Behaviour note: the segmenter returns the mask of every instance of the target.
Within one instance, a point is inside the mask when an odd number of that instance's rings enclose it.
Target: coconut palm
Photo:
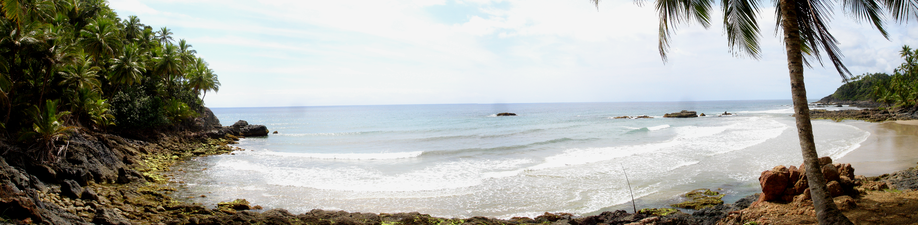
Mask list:
[[[804,63],[809,65],[808,60],[803,53],[822,62],[822,52],[826,54],[844,80],[851,74],[841,60],[841,54],[837,46],[837,41],[827,28],[833,2],[824,0],[772,0],[776,5],[777,24],[783,34],[791,85],[791,89],[800,145],[806,168],[821,168],[818,161],[807,102],[803,70]],[[755,0],[721,0],[721,8],[724,14],[723,25],[731,52],[757,58],[760,50],[758,43],[760,33],[757,18],[760,6],[766,2]],[[675,30],[677,24],[696,21],[706,28],[710,25],[710,13],[715,2],[712,0],[655,0],[654,6],[659,16],[659,33],[658,50],[665,62],[670,39]],[[918,0],[842,0],[843,9],[854,18],[867,21],[885,37],[888,35],[883,26],[883,9],[888,11],[894,20],[901,22],[918,16]],[[826,181],[820,169],[807,169],[806,174],[813,201],[820,224],[852,224],[837,208],[826,189]],[[598,8],[599,0],[591,0]]]
[[[127,40],[128,41],[132,42],[142,37],[143,31],[143,24],[141,24],[139,19],[136,15],[132,15],[128,17],[128,19],[123,21],[124,27],[124,35]]]
[[[161,29],[155,33],[157,33],[157,40],[163,45],[171,44],[174,40],[172,36],[173,34],[169,28],[165,27],[161,27]]]
[[[181,71],[181,60],[178,49],[176,46],[170,43],[166,43],[160,50],[157,55],[158,55],[154,67],[154,71],[156,74],[164,79],[171,81],[178,75],[180,75]]]
[[[219,92],[220,83],[217,76],[212,69],[208,68],[207,64],[204,60],[200,58],[196,58],[195,63],[189,73],[188,81],[188,85],[194,93],[202,95],[201,97],[202,101],[206,95],[207,91]]]
[[[121,44],[121,42],[116,25],[112,20],[103,18],[98,18],[91,21],[80,32],[81,38],[80,42],[85,48],[96,63],[101,63],[101,60],[115,56]]]
[[[131,85],[140,82],[143,74],[146,70],[145,64],[137,46],[132,44],[124,46],[122,53],[119,57],[112,59],[110,69],[111,73],[109,80],[117,84]]]
[[[53,151],[56,147],[54,143],[61,138],[68,136],[73,131],[77,129],[72,126],[67,126],[63,124],[62,120],[71,113],[68,111],[58,111],[57,106],[57,101],[47,100],[44,105],[43,109],[39,109],[37,105],[33,106],[28,112],[34,122],[31,129],[24,132],[20,139],[23,140],[36,140],[39,148],[34,148],[32,153],[35,158],[43,161],[53,159],[55,155]],[[61,155],[66,148],[59,148],[56,155]]]
[[[192,63],[194,63],[195,59],[196,50],[191,49],[192,45],[187,43],[185,39],[180,39],[178,46],[178,54],[181,61],[183,67],[188,67],[185,65],[188,65]]]
[[[64,79],[60,84],[64,86],[72,86],[76,88],[87,88],[93,90],[100,88],[101,84],[97,77],[101,68],[92,65],[92,60],[88,58],[85,54],[79,53],[75,62],[71,64],[66,65],[63,70],[59,73]]]

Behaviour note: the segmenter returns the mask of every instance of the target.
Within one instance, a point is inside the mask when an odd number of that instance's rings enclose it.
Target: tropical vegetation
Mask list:
[[[821,65],[824,53],[845,81],[851,74],[842,61],[837,39],[831,33],[828,27],[836,1],[820,0],[721,0],[720,4],[723,15],[723,26],[731,52],[738,55],[746,55],[756,58],[760,55],[759,36],[759,7],[772,3],[776,10],[776,31],[782,33],[786,52],[798,136],[806,168],[820,168],[813,133],[804,81],[804,65],[810,65],[815,58]],[[675,31],[677,25],[694,21],[708,28],[711,22],[711,13],[715,4],[715,0],[654,0],[654,7],[659,17],[659,36],[658,47],[660,55],[665,62],[671,36]],[[883,23],[887,13],[895,21],[904,22],[910,19],[918,19],[918,0],[840,0],[844,13],[853,18],[867,22],[879,31],[884,37],[889,37]],[[807,169],[806,174],[817,218],[820,224],[852,224],[852,222],[840,212],[827,191],[826,181],[820,169]],[[600,0],[590,0],[598,7]],[[644,3],[640,0],[636,0],[639,5]]]
[[[50,159],[66,150],[58,145],[72,132],[80,130],[110,131],[166,128],[187,121],[202,112],[204,94],[209,91],[218,91],[220,84],[217,76],[204,60],[197,56],[191,44],[182,39],[176,41],[171,30],[165,27],[157,29],[142,23],[138,17],[132,16],[122,19],[102,0],[1,0],[0,5],[0,99],[0,138],[19,141],[22,145],[29,145],[34,158],[44,160]]]
[[[866,73],[862,75],[851,77],[848,82],[839,87],[831,96],[834,100],[851,101],[873,101],[884,104],[886,108],[913,108],[918,106],[918,70],[918,50],[912,49],[906,45],[898,52],[904,61],[894,70],[892,75],[884,73]]]

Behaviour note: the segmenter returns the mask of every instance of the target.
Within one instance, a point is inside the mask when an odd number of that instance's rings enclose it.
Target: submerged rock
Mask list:
[[[247,200],[243,199],[235,199],[235,200],[228,202],[221,202],[217,204],[218,208],[230,208],[236,210],[248,210],[252,208],[248,205],[250,204]]]
[[[681,110],[683,111],[672,113],[668,113],[664,115],[664,118],[689,118],[698,117],[697,112],[695,111]]]
[[[698,210],[715,206],[722,205],[724,202],[720,199],[725,195],[718,192],[707,189],[699,189],[688,192],[682,196],[689,199],[689,200],[679,203],[670,205],[673,207],[684,208]]]

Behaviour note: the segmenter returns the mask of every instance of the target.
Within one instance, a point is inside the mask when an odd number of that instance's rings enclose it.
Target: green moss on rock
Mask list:
[[[718,192],[707,189],[697,189],[681,195],[689,200],[683,202],[670,205],[673,207],[690,209],[697,210],[723,204],[722,197],[725,195]]]
[[[679,212],[679,210],[672,208],[647,208],[639,210],[639,213],[657,216],[664,216],[678,212]]]

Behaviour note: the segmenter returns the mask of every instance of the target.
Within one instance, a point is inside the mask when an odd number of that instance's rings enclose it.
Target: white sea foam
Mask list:
[[[423,151],[401,152],[366,153],[296,153],[284,152],[262,151],[254,152],[254,154],[270,155],[275,156],[318,159],[333,160],[382,160],[401,159],[416,158],[423,154]]]
[[[664,124],[662,125],[647,127],[648,130],[653,131],[665,129],[670,127],[670,125],[668,124]]]
[[[295,137],[314,136],[332,136],[353,135],[357,135],[367,133],[365,132],[333,132],[329,133],[284,133],[272,134],[272,136],[290,136]]]
[[[643,154],[666,152],[681,152],[685,151],[700,152],[706,152],[710,154],[721,154],[745,148],[762,143],[781,134],[788,126],[769,119],[753,117],[736,119],[732,122],[715,126],[694,126],[674,127],[677,133],[676,137],[666,141],[646,144],[618,146],[599,148],[569,149],[560,154],[544,158],[545,162],[527,169],[531,170],[539,170],[587,164],[614,160],[636,155]],[[670,125],[660,125],[668,127]]]
[[[273,168],[262,170],[268,183],[275,185],[306,187],[327,190],[369,192],[399,192],[399,197],[417,197],[410,192],[465,188],[480,185],[484,179],[514,176],[517,171],[500,171],[510,168],[517,168],[520,164],[529,163],[529,160],[460,160],[397,173],[353,166],[342,168],[295,167]]]

